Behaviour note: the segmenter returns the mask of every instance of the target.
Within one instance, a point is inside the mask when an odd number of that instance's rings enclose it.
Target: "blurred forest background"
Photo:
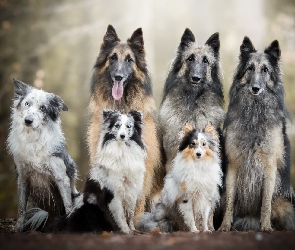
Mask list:
[[[78,188],[81,190],[86,173],[89,167],[88,154],[86,142],[86,131],[88,120],[87,108],[89,97],[92,69],[108,24],[113,24],[121,40],[125,41],[138,26],[143,28],[144,38],[148,64],[153,77],[154,95],[159,106],[164,82],[181,37],[186,27],[192,30],[198,42],[202,44],[216,31],[220,32],[221,46],[221,60],[224,76],[223,83],[227,110],[228,92],[236,65],[239,48],[245,35],[249,36],[256,48],[262,50],[274,40],[278,38],[282,52],[282,61],[287,107],[295,115],[295,89],[294,85],[295,71],[295,0],[289,0],[167,0],[148,0],[144,1],[132,0],[54,0],[50,1],[40,0],[0,0],[0,217],[15,217],[17,209],[17,195],[13,161],[6,148],[6,142],[10,120],[10,110],[13,94],[13,77],[49,92],[53,92],[61,96],[70,110],[61,115],[62,125],[68,145],[68,149],[78,166],[79,174]],[[292,180],[295,185],[295,129],[293,124],[289,130],[293,148],[292,155]]]

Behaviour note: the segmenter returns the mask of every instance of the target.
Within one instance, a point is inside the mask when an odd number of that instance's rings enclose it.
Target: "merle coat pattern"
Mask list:
[[[134,215],[136,203],[141,197],[143,186],[145,169],[145,159],[146,155],[144,142],[142,138],[142,126],[143,116],[141,112],[135,111],[131,111],[126,115],[114,110],[103,110],[103,119],[102,132],[96,153],[94,163],[89,172],[85,185],[82,204],[70,215],[68,226],[68,231],[101,231],[105,230],[110,231],[121,231],[125,233],[130,233],[135,230],[134,223]]]
[[[72,198],[78,195],[75,186],[77,171],[75,163],[68,153],[65,146],[65,140],[60,125],[60,120],[59,116],[60,112],[68,110],[66,105],[60,97],[54,94],[45,92],[32,87],[18,80],[14,79],[15,90],[14,91],[14,100],[12,110],[12,121],[7,142],[9,151],[14,159],[17,177],[18,197],[18,218],[16,226],[16,231],[23,231],[26,213],[29,208],[34,208],[38,207],[45,210],[51,215],[58,216],[66,214],[70,212],[72,208]]]
[[[225,148],[228,161],[228,170],[226,178],[226,210],[220,230],[227,231],[232,227],[239,230],[252,230],[270,231],[274,229],[281,230],[294,230],[294,209],[291,203],[291,199],[294,194],[290,181],[290,143],[286,131],[286,123],[291,118],[284,101],[284,91],[280,61],[281,51],[277,40],[273,41],[263,52],[257,51],[248,37],[245,37],[240,48],[239,61],[230,91],[230,102],[224,125],[225,135]]]

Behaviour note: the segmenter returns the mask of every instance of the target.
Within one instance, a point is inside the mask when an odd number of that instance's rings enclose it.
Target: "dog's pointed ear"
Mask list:
[[[141,123],[142,123],[143,119],[143,113],[140,111],[131,110],[129,113],[129,115],[131,115],[133,117],[134,121]]]
[[[205,127],[204,132],[209,134],[212,139],[218,142],[219,142],[219,136],[216,130],[212,124],[213,123],[209,122],[208,123]]]
[[[246,36],[245,36],[243,40],[242,45],[240,47],[240,59],[244,59],[248,58],[251,53],[256,52],[256,51],[250,39]]]
[[[136,49],[141,52],[144,52],[144,44],[142,28],[138,28],[138,29],[134,31],[132,35],[127,41],[129,45],[130,46]]]
[[[105,121],[110,118],[114,116],[115,115],[119,115],[120,113],[120,112],[116,110],[104,109],[103,112],[103,120]]]
[[[279,42],[276,40],[274,40],[264,51],[265,53],[269,55],[272,60],[277,61],[280,59],[281,54],[280,45],[279,47]]]
[[[21,81],[14,78],[13,77],[14,85],[14,99],[19,99],[21,97],[26,95],[31,91],[32,87],[28,85]]]
[[[57,95],[53,94],[51,94],[50,104],[58,109],[59,112],[64,111],[68,111],[68,107],[67,106],[61,97]]]
[[[106,46],[114,44],[120,42],[120,39],[119,39],[115,30],[113,26],[112,25],[108,25],[106,33],[103,39],[103,45]]]
[[[187,122],[184,127],[183,130],[183,137],[187,135],[191,132],[194,131],[194,127],[189,123]]]
[[[219,33],[217,32],[215,33],[209,37],[209,38],[206,42],[205,44],[211,47],[216,55],[218,55],[219,54],[220,46]]]
[[[193,33],[192,32],[189,28],[186,28],[181,38],[181,42],[179,46],[180,49],[183,50],[188,46],[190,45],[188,44],[195,42],[195,38]]]

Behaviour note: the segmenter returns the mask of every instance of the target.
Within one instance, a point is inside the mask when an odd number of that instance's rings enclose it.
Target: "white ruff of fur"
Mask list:
[[[123,232],[128,233],[132,230],[135,230],[133,220],[136,203],[142,193],[145,169],[145,161],[146,153],[144,149],[143,149],[133,141],[129,139],[127,142],[119,140],[118,138],[107,142],[102,147],[102,141],[104,136],[104,132],[103,130],[96,155],[94,167],[90,171],[90,178],[100,183],[101,189],[106,188],[112,192],[114,196],[108,207],[117,225]]]
[[[165,179],[164,187],[162,191],[162,202],[168,211],[176,207],[182,216],[185,224],[190,232],[199,232],[200,226],[201,224],[204,232],[209,231],[210,224],[209,220],[210,214],[214,213],[215,207],[219,200],[219,191],[218,187],[222,185],[221,176],[222,178],[222,173],[220,165],[221,163],[217,152],[214,152],[212,157],[204,156],[200,159],[187,159],[183,157],[183,152],[179,152],[172,163],[172,168]]]
[[[35,165],[38,165],[45,162],[44,160],[53,152],[54,147],[58,146],[65,142],[63,134],[60,127],[60,120],[59,118],[54,122],[50,120],[45,124],[42,120],[42,117],[38,117],[39,123],[36,128],[28,127],[25,125],[24,120],[25,115],[22,109],[16,108],[16,100],[12,109],[12,121],[10,131],[8,138],[8,147],[10,152],[14,157],[15,159],[22,160],[22,159]],[[33,89],[26,99],[30,97],[43,100],[46,98],[46,93],[41,90]],[[37,114],[41,112],[36,109],[35,113],[35,117],[42,116]]]
[[[60,171],[65,173],[65,166],[60,158],[52,157],[51,155],[56,147],[66,142],[60,127],[60,121],[59,117],[55,122],[48,120],[46,124],[43,120],[42,112],[37,109],[29,112],[34,115],[34,121],[38,123],[35,128],[27,127],[24,122],[24,117],[27,115],[23,109],[16,107],[16,100],[12,112],[12,123],[8,138],[8,147],[11,154],[13,155],[17,168],[21,166],[23,168],[17,170],[31,178],[33,186],[35,182],[37,186],[45,186],[44,181],[46,181],[51,170],[52,166],[59,166],[63,169]],[[47,93],[41,90],[33,89],[28,95],[23,102],[27,99],[33,99],[43,101],[45,100]],[[35,173],[42,176],[31,175]]]
[[[114,141],[109,142],[101,149],[97,153],[94,167],[90,171],[90,178],[99,182],[102,188],[106,187],[108,189],[113,192],[116,197],[117,195],[127,202],[135,196],[137,199],[143,187],[143,182],[145,170],[145,151],[134,142],[131,142],[129,147],[123,142],[114,140]]]
[[[202,208],[211,204],[212,204],[214,208],[219,199],[219,195],[218,186],[222,186],[221,178],[222,176],[222,172],[220,166],[220,161],[215,161],[217,160],[212,158],[209,160],[193,160],[187,161],[183,157],[181,152],[179,152],[174,160],[171,173],[169,173],[165,179],[165,183],[164,188],[162,192],[162,200],[164,204],[170,207],[174,205],[177,200],[182,198],[189,199],[193,199],[197,204],[200,210],[204,210]],[[186,192],[181,187],[182,182],[186,184]]]

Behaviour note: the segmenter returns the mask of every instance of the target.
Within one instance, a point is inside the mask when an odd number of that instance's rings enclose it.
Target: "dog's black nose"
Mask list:
[[[26,126],[30,126],[33,122],[33,118],[31,117],[27,117],[26,116],[25,121]]]
[[[124,139],[126,137],[124,136],[126,135],[122,134],[120,135],[121,139]]]
[[[252,90],[254,94],[257,94],[259,92],[260,88],[258,87],[252,87]]]
[[[124,78],[122,76],[118,75],[117,75],[114,77],[116,81],[120,81]]]
[[[197,82],[197,83],[201,81],[203,79],[199,76],[192,76],[192,78],[191,78],[193,82]]]
[[[202,153],[198,152],[196,153],[197,157],[200,157],[202,155],[200,154]]]

